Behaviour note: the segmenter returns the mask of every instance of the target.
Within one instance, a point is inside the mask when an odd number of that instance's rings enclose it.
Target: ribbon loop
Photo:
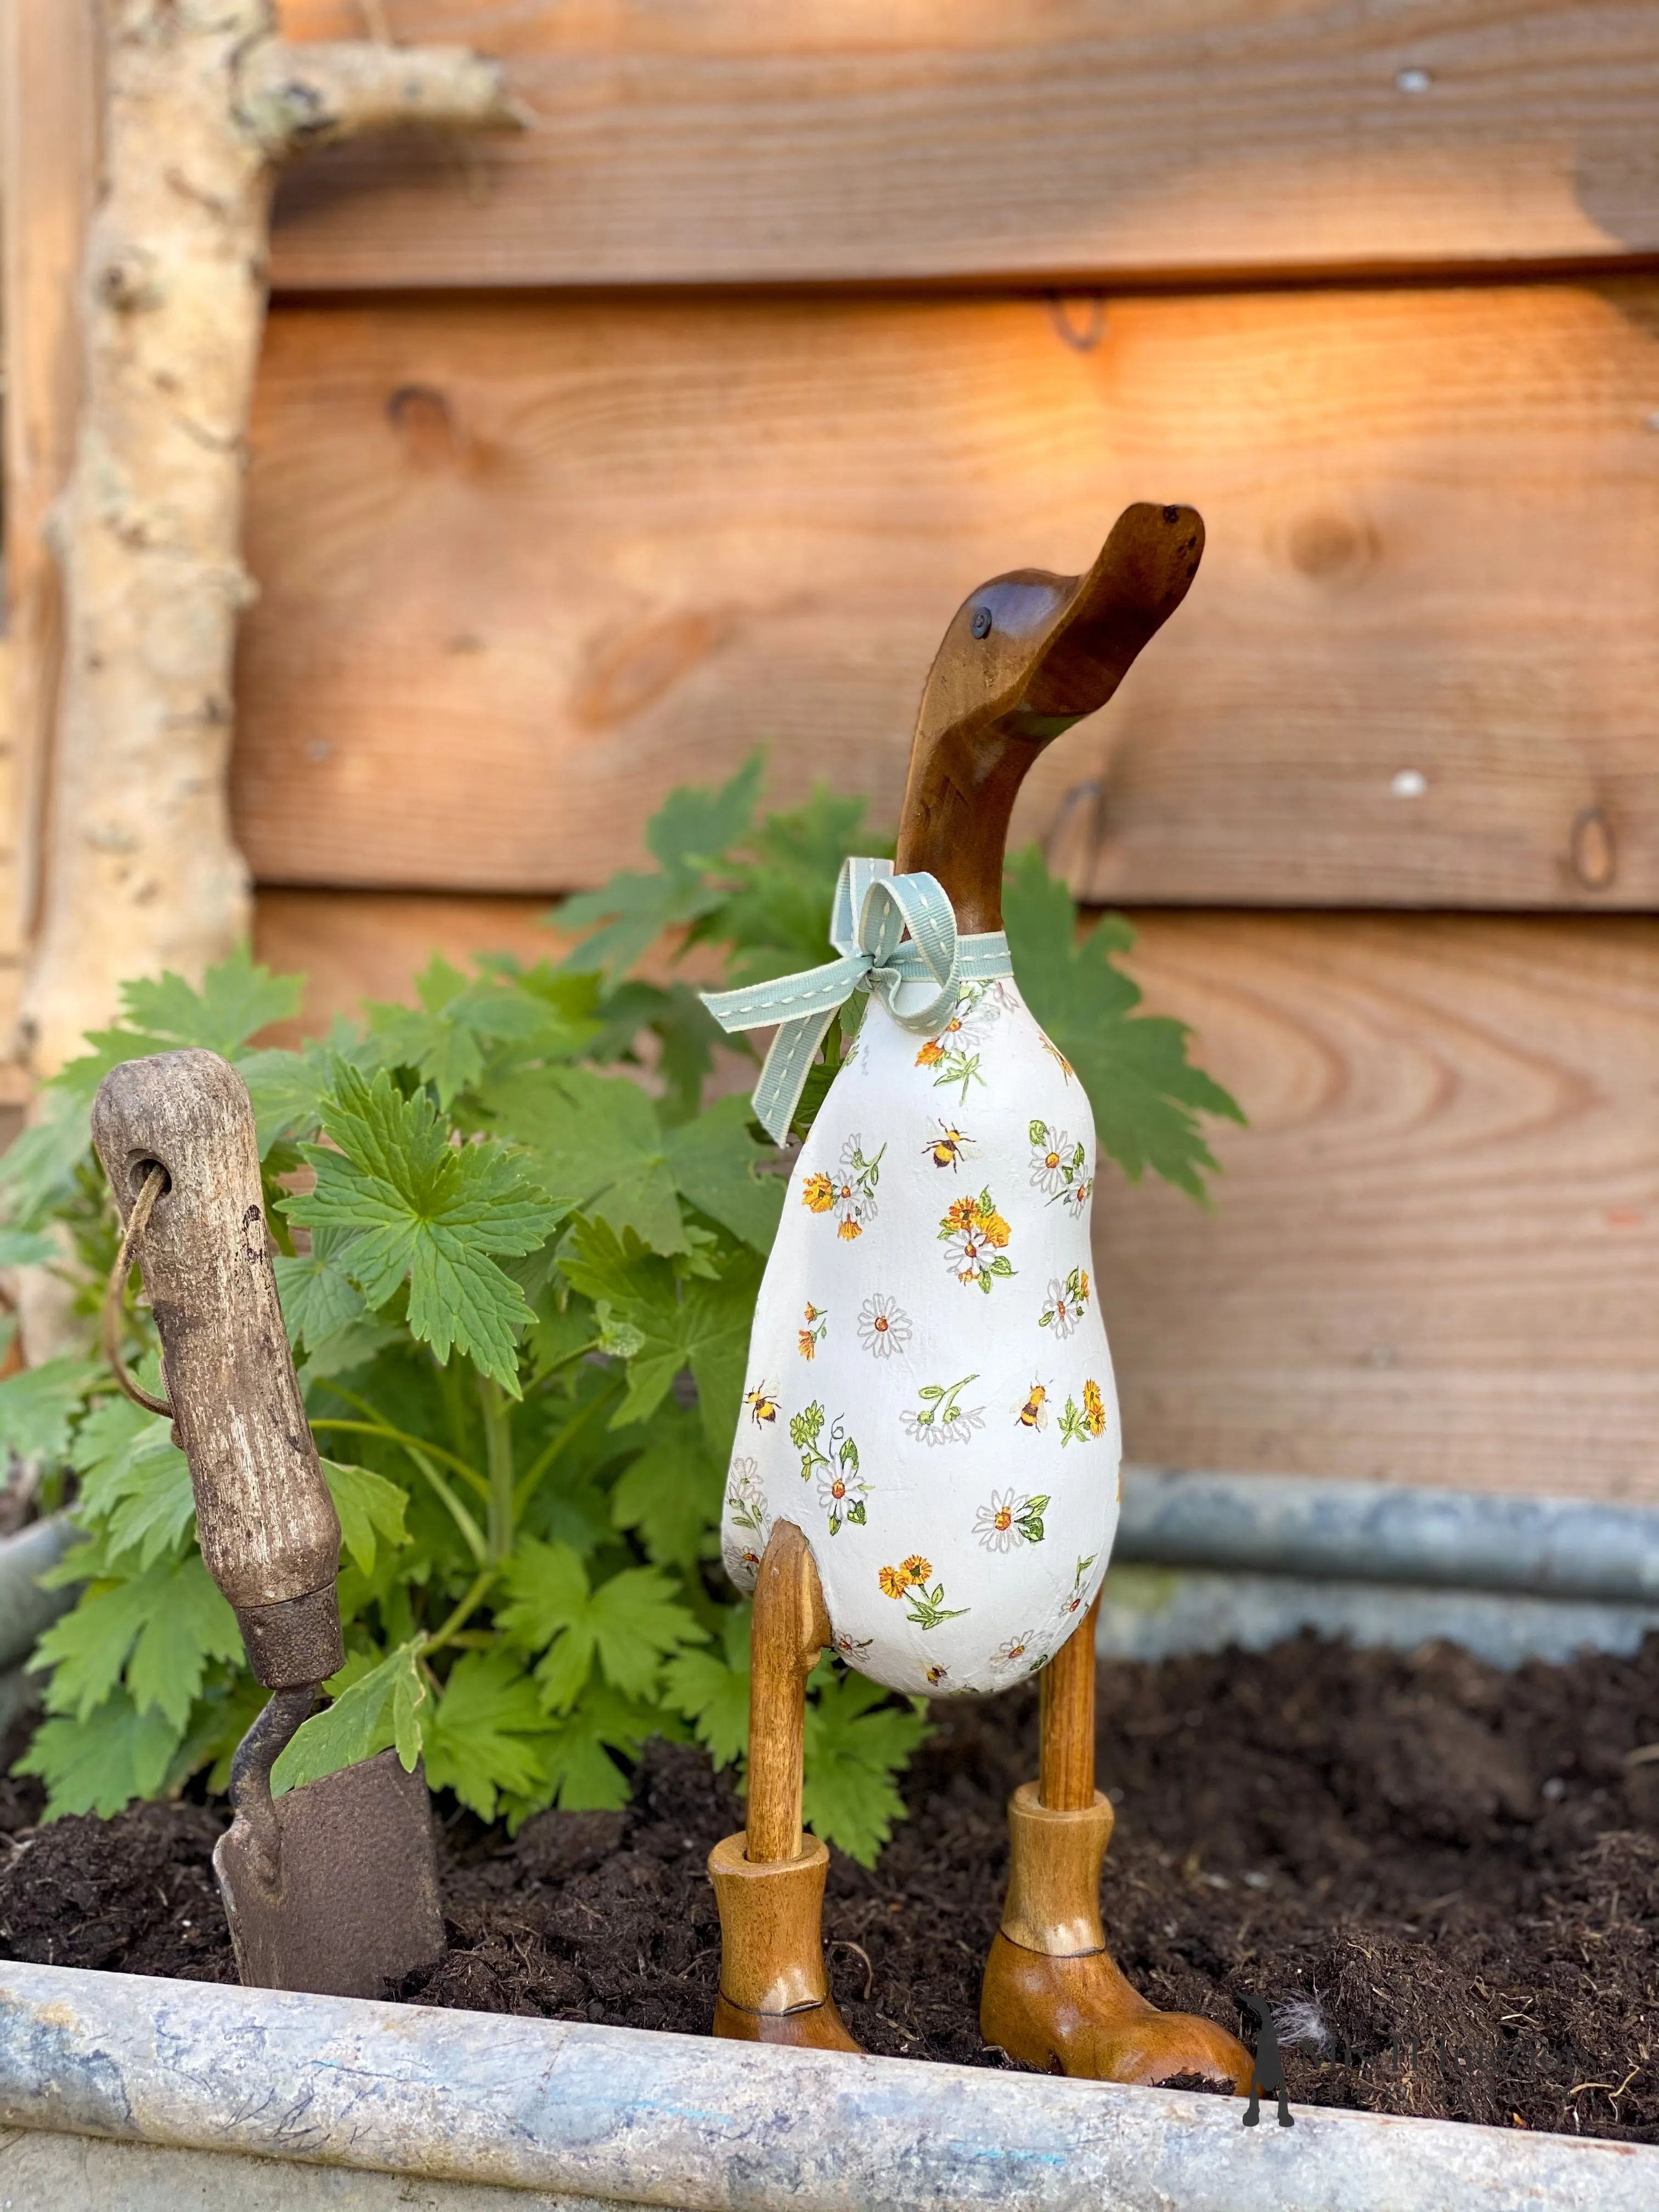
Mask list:
[[[753,1099],[758,1118],[778,1144],[784,1142],[811,1065],[835,1017],[856,989],[876,995],[902,1026],[921,1034],[935,1034],[952,1012],[963,980],[1002,977],[1012,973],[1005,936],[1000,931],[959,939],[950,900],[936,878],[926,872],[895,876],[890,860],[852,856],[843,861],[836,889],[830,935],[840,958],[812,969],[726,992],[699,994],[708,1009],[727,1034],[777,1024]]]

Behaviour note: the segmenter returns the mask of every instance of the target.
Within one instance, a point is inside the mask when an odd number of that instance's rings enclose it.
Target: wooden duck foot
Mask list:
[[[707,1862],[722,1927],[721,1977],[714,2025],[715,2036],[795,2046],[860,2051],[829,1995],[822,1946],[822,1906],[830,1854],[823,1841],[803,1833],[801,1817],[805,1684],[831,1632],[810,1548],[797,1525],[780,1520],[769,1538],[757,1582],[751,1639],[749,1828],[717,1844]]]
[[[745,1856],[746,1836],[739,1832],[716,1844],[708,1862],[720,1914],[722,1941],[721,1980],[713,2028],[716,2037],[813,2048],[857,2051],[861,2048],[848,2031],[827,1989],[820,1923],[829,1851],[820,1840],[808,1837],[798,1858],[757,1863]]]
[[[1115,1819],[1109,1801],[1097,1792],[1091,1807],[1066,1811],[1042,1805],[1036,1784],[1021,1785],[1009,1804],[1013,1857],[1002,1921],[988,1958],[981,1996],[981,2027],[984,2039],[1032,2069],[1124,2083],[1152,2084],[1192,2074],[1245,2092],[1251,2078],[1252,2059],[1243,2045],[1221,2027],[1197,2015],[1158,2011],[1132,1987],[1107,1953],[1098,1905],[1100,1871]]]

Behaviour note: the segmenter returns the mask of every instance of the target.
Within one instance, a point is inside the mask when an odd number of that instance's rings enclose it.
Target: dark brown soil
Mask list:
[[[1659,1636],[1632,1662],[1599,1656],[1505,1675],[1445,1646],[1401,1657],[1300,1639],[1271,1652],[1102,1669],[1100,1770],[1121,1809],[1103,1889],[1107,1928],[1121,1965],[1152,1998],[1240,2025],[1234,1992],[1263,1995],[1277,2010],[1293,2098],[1659,2142],[1659,1765],[1627,1757],[1659,1739]],[[410,2001],[703,2033],[711,2020],[718,1966],[716,1919],[702,1865],[709,1844],[741,1824],[738,1802],[696,1751],[659,1744],[647,1754],[626,1814],[539,1816],[515,1840],[458,1818],[444,1833],[450,1953]],[[998,1914],[1006,1856],[1003,1802],[1035,1766],[1035,1696],[1023,1691],[995,1702],[945,1704],[907,1786],[913,1811],[872,1874],[836,1856],[826,1909],[832,1979],[848,2025],[872,2051],[998,2065],[976,2033],[977,1979]],[[176,1804],[1,1836],[0,1954],[85,1966],[226,1980],[233,1971],[208,1861],[219,1814]],[[31,1814],[18,1784],[0,1784],[0,1832]]]

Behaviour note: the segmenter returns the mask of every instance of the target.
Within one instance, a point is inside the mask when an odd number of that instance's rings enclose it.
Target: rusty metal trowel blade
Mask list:
[[[323,1994],[379,1997],[406,1974],[434,1963],[445,1948],[428,1793],[421,1765],[406,1773],[393,1749],[297,1788],[275,1801],[276,1851],[240,1810],[215,1848],[214,1863],[228,1917],[240,1979],[245,1985]]]

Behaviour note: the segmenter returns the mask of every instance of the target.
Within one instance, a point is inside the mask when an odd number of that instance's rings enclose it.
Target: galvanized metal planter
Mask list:
[[[704,2212],[837,2212],[994,2205],[1009,2212],[1645,2212],[1659,2200],[1659,2149],[1299,2107],[1294,2128],[1243,2129],[1240,2101],[870,2057],[776,2050],[672,2035],[13,1965],[0,1966],[0,2203],[35,2212],[147,2212],[234,2202],[242,2212],[305,2205],[479,2212],[495,2205],[681,2207]]]
[[[0,1964],[0,2212],[190,2212],[233,2203],[243,2212],[319,2205],[346,2212],[483,2212],[524,2203],[574,2212],[605,2205],[697,2208],[697,2212],[874,2212],[874,2208],[994,2205],[1017,2212],[1644,2212],[1659,2202],[1659,2149],[1298,2107],[1295,2128],[1243,2130],[1237,2101],[877,2058],[779,2051],[678,2036]],[[1645,1510],[1318,1482],[1130,1471],[1102,1648],[1137,1654],[1269,1642],[1304,1624],[1391,1644],[1452,1634],[1503,1664],[1590,1644],[1629,1650],[1659,1619],[1659,1514]],[[9,1559],[15,1603],[62,1537],[33,1534]]]

